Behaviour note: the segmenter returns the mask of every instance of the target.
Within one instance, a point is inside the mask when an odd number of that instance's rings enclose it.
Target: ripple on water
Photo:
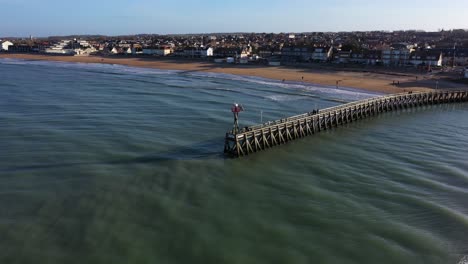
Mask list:
[[[149,262],[179,263],[455,263],[466,253],[468,222],[468,170],[465,153],[468,148],[468,105],[462,104],[433,106],[384,114],[321,133],[242,159],[225,159],[222,155],[224,134],[232,125],[232,115],[228,109],[233,102],[243,103],[247,110],[241,114],[241,126],[258,123],[262,111],[264,120],[272,120],[375,95],[367,92],[298,83],[285,83],[253,77],[143,69],[120,66],[0,60],[0,98],[0,164],[0,262],[33,262],[47,258],[49,263],[83,262],[88,263],[126,263]]]

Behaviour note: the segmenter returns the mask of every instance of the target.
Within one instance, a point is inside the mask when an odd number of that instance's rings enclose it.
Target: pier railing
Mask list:
[[[226,133],[224,151],[228,155],[238,157],[247,155],[279,145],[337,126],[345,124],[374,115],[385,112],[426,105],[457,102],[464,102],[468,101],[468,91],[452,91],[447,91],[414,92],[393,94],[384,96],[376,97],[340,105],[319,110],[319,112],[311,112],[248,127],[236,134],[231,131]]]

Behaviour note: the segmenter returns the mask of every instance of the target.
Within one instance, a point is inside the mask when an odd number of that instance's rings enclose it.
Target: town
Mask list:
[[[4,38],[0,41],[1,45],[1,52],[16,53],[38,53],[52,55],[63,55],[86,56],[92,55],[109,56],[136,56],[198,59],[212,61],[217,63],[260,64],[276,66],[283,65],[298,65],[327,64],[381,66],[396,68],[415,68],[429,71],[433,69],[446,67],[457,68],[460,74],[468,79],[468,30],[458,29],[456,30],[440,30],[436,32],[428,32],[415,30],[399,31],[340,32],[288,33],[231,33],[176,35],[142,35],[109,37],[105,36],[81,36],[34,38]]]

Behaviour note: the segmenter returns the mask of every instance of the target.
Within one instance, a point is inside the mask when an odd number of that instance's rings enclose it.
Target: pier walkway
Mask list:
[[[241,157],[292,141],[325,130],[384,112],[421,106],[437,104],[460,102],[468,102],[468,91],[449,91],[414,92],[395,94],[378,97],[349,103],[320,110],[319,113],[307,113],[245,128],[237,133],[230,131],[226,133],[224,151],[225,154],[235,157]]]

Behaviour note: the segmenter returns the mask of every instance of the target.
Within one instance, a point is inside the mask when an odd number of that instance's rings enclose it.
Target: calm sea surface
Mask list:
[[[331,87],[281,83],[265,79],[203,73],[142,69],[111,65],[75,64],[26,61],[2,59],[0,63],[0,263],[319,263],[456,263],[468,253],[468,104],[439,105],[385,114],[357,122],[242,159],[225,159],[222,154],[225,132],[233,126],[230,105],[234,102],[242,103],[246,109],[239,118],[242,126],[259,123],[263,112],[263,121],[270,120],[378,95],[355,90],[337,90]]]

